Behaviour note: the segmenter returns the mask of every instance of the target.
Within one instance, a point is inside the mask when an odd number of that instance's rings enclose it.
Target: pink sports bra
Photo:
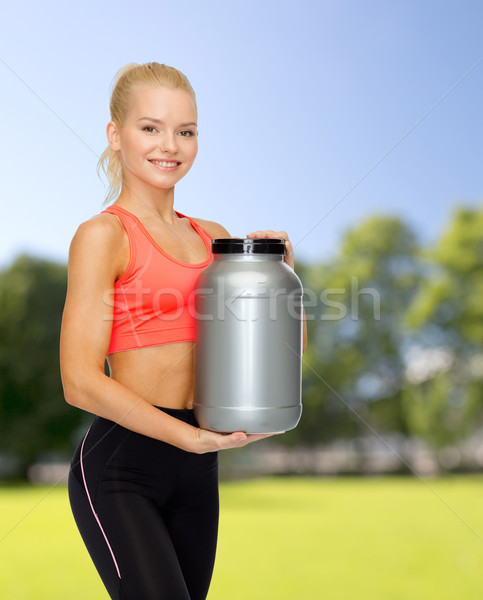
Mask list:
[[[180,218],[188,218],[191,225],[202,239],[209,253],[208,258],[202,262],[193,264],[181,262],[168,255],[153,239],[136,216],[119,206],[113,205],[102,212],[118,215],[127,233],[130,246],[130,259],[125,272],[115,283],[110,303],[113,307],[111,340],[108,353],[147,347],[168,343],[195,340],[194,285],[200,273],[213,259],[211,248],[211,236],[189,217],[175,211]]]

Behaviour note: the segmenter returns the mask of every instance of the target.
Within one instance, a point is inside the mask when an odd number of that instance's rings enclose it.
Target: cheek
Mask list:
[[[140,136],[134,134],[129,138],[128,143],[128,148],[132,149],[135,153],[137,153],[142,152],[145,148],[146,144],[146,140],[144,139]]]
[[[194,142],[190,147],[188,150],[188,153],[192,160],[194,160],[197,154],[198,150],[198,146],[197,142]]]

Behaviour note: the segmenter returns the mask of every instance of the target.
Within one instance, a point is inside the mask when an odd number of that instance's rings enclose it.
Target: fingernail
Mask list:
[[[243,441],[247,439],[247,435],[243,433],[241,433],[238,437],[239,441]]]

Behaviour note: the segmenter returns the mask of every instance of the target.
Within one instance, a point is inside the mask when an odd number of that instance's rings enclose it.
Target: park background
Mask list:
[[[97,159],[104,149],[110,87],[117,70],[129,62],[161,61],[185,71],[197,93],[200,153],[190,175],[177,186],[175,207],[183,213],[221,222],[234,236],[265,228],[287,230],[295,246],[296,269],[304,283],[310,342],[304,357],[304,414],[298,428],[278,439],[223,454],[221,547],[210,598],[345,598],[353,596],[387,599],[481,597],[482,536],[483,394],[483,218],[482,195],[483,5],[476,1],[304,1],[297,3],[262,1],[237,3],[208,2],[111,2],[78,4],[18,2],[4,5],[0,25],[2,235],[0,239],[0,520],[1,596],[9,599],[105,597],[70,516],[65,489],[65,463],[91,418],[63,402],[58,369],[58,333],[65,291],[68,246],[78,224],[100,211],[107,187],[96,174]]]

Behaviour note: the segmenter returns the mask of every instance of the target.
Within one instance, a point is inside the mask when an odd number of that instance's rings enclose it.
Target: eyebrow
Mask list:
[[[140,117],[142,118],[138,119],[138,122],[144,120],[148,120],[158,124],[162,124],[162,121],[158,119],[150,117]],[[180,125],[180,127],[184,127],[193,125],[197,127],[197,123],[195,122],[187,122],[189,123],[184,123]]]

